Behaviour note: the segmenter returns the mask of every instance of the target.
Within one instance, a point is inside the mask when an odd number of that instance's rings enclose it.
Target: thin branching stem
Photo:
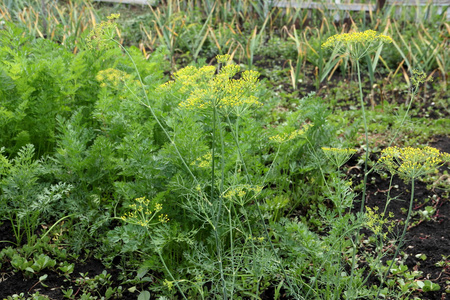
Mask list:
[[[198,185],[198,180],[189,167],[185,161],[174,141],[171,137],[166,129],[162,124],[155,112],[152,106],[148,104],[146,104],[150,102],[148,98],[147,93],[144,87],[144,84],[139,71],[134,60],[124,46],[121,45],[117,40],[111,39],[114,42],[119,45],[119,46],[125,53],[130,59],[137,74],[139,82],[140,82],[145,99],[147,103],[145,103],[135,94],[133,93],[135,97],[141,104],[149,109],[152,115],[157,123],[163,131],[166,136],[171,144],[174,148],[182,163],[188,172],[195,182]]]
[[[402,234],[400,237],[397,247],[391,262],[383,277],[375,299],[378,299],[380,295],[382,286],[385,282],[387,277],[395,262],[398,255],[403,244],[410,220],[413,208],[415,183],[414,178],[413,176],[411,179],[411,195],[410,200],[407,217],[405,221],[405,222]]]

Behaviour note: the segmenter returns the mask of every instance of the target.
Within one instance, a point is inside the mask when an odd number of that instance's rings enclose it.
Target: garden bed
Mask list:
[[[320,11],[308,14],[273,9],[269,23],[258,4],[247,2],[236,12],[234,6],[213,8],[207,0],[199,11],[190,1],[149,12],[140,7],[118,11],[119,6],[99,5],[97,11],[87,4],[67,2],[68,15],[58,5],[45,12],[65,25],[42,24],[18,4],[9,3],[9,9],[17,11],[16,25],[2,22],[0,57],[0,134],[0,299],[231,299],[376,299],[446,299],[450,293],[450,188],[449,165],[450,141],[448,67],[445,57],[447,25],[393,21],[355,14],[359,26],[382,26],[392,37],[368,31],[349,30],[371,53],[362,59],[340,44],[330,49],[321,46],[332,33],[342,38],[352,20],[334,24],[318,17]],[[425,167],[416,169],[402,165],[410,161]],[[97,12],[104,12],[103,22],[94,22]],[[425,159],[415,161],[407,151]],[[90,32],[84,23],[97,25]],[[423,72],[408,68],[423,65]],[[377,43],[366,44],[368,35]],[[424,35],[414,39],[419,28]],[[16,15],[3,13],[5,20]]]

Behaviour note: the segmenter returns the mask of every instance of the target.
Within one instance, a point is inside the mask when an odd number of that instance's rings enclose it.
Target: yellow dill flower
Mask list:
[[[322,149],[326,157],[338,168],[348,161],[348,159],[357,151],[354,149],[344,149],[336,148],[322,147]]]
[[[158,90],[164,92],[169,92],[175,89],[188,96],[179,103],[180,108],[190,110],[216,108],[224,115],[228,115],[232,113],[238,115],[242,115],[249,107],[262,105],[254,94],[258,86],[258,79],[259,73],[252,71],[244,71],[239,79],[233,79],[240,70],[238,65],[231,63],[229,55],[217,56],[217,59],[220,63],[229,62],[229,64],[222,66],[217,73],[215,66],[206,66],[199,68],[193,66],[189,66],[180,70],[174,74],[173,80],[160,86]]]
[[[158,203],[154,203],[150,200],[145,197],[135,198],[135,203],[128,205],[129,212],[124,213],[120,218],[124,221],[128,223],[138,225],[144,227],[149,227],[157,224],[159,222],[153,220],[157,213],[163,209],[162,204]],[[161,223],[165,223],[169,221],[168,215],[163,214],[158,215],[158,221]]]
[[[211,166],[212,160],[212,154],[210,153],[208,153],[198,158],[190,164],[201,168],[208,168]]]
[[[188,66],[182,69],[181,69],[175,73],[173,77],[175,82],[181,83],[182,86],[180,90],[183,93],[191,91],[199,87],[202,81],[207,81],[211,79],[214,75],[215,71],[216,70],[214,66],[206,66],[199,68],[192,66]]]
[[[264,242],[265,238],[266,237],[254,237],[250,235],[249,235],[247,239],[248,240],[253,242],[257,242],[261,243]]]
[[[108,40],[112,40],[114,38],[117,27],[115,20],[119,18],[121,14],[112,14],[107,17],[108,21],[103,21],[95,26],[89,33],[86,40],[88,48],[91,49],[105,50],[114,46],[115,45],[111,43],[107,43]]]
[[[239,205],[243,205],[248,201],[249,201],[258,195],[259,195],[263,188],[262,186],[252,186],[248,184],[244,184],[240,185],[237,185],[230,188],[222,194],[224,198],[239,204]],[[245,197],[252,192],[253,196]]]
[[[162,204],[158,203],[157,203],[153,206],[155,206],[155,210],[159,212],[160,211],[162,210]]]
[[[96,80],[100,82],[101,82],[101,86],[104,86],[109,85],[116,88],[118,87],[120,83],[124,83],[126,84],[128,83],[132,85],[136,85],[136,81],[132,80],[133,76],[123,71],[117,69],[111,68],[110,68],[103,70],[99,71],[97,75],[96,76]]]
[[[450,161],[450,155],[447,153],[440,153],[438,149],[427,146],[422,149],[409,147],[399,148],[394,146],[387,148],[382,151],[381,156],[378,161],[381,166],[389,171],[393,174],[398,174],[403,180],[408,181],[414,178],[418,178],[424,175],[436,172],[437,168],[445,163]]]
[[[216,58],[219,64],[220,63],[226,63],[230,62],[231,58],[232,57],[228,54],[224,54],[226,55],[217,55]]]
[[[387,240],[387,234],[393,231],[395,222],[391,222],[395,215],[391,212],[389,214],[389,218],[385,216],[385,212],[378,213],[379,208],[375,206],[372,210],[370,207],[366,207],[366,212],[365,214],[367,219],[366,224],[367,228],[371,230],[375,235],[381,236],[383,240]]]
[[[367,30],[363,32],[356,32],[337,34],[332,36],[328,38],[326,42],[322,44],[322,48],[332,48],[339,47],[341,53],[345,53],[349,54],[352,58],[359,59],[368,53],[375,51],[381,46],[386,43],[391,43],[392,39],[388,36],[381,34],[377,34],[377,32],[372,30]]]
[[[167,214],[160,214],[158,218],[160,223],[167,223],[170,219],[168,218]]]
[[[310,124],[305,124],[302,129],[298,129],[290,133],[284,133],[278,134],[269,138],[270,140],[280,144],[283,143],[290,141],[305,134],[307,131],[312,125]]]
[[[416,69],[411,72],[413,73],[411,79],[412,87],[411,85],[412,91],[415,95],[418,92],[419,88],[420,85],[428,81],[432,81],[432,77],[431,76],[428,80],[427,77],[427,76],[425,72],[424,72]]]
[[[116,14],[112,13],[110,16],[107,16],[108,21],[109,20],[115,20],[119,18],[120,17],[120,13]]]

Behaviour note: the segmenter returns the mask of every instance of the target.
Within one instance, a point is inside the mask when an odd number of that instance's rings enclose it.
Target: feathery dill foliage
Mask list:
[[[347,53],[353,58],[358,59],[369,53],[377,50],[381,45],[393,42],[392,41],[392,38],[388,36],[381,34],[377,34],[377,32],[372,30],[367,30],[363,32],[356,32],[337,34],[332,36],[328,38],[326,42],[322,44],[322,48],[330,48],[339,47],[342,54]]]
[[[383,240],[386,240],[389,233],[393,232],[395,226],[395,222],[391,222],[394,217],[393,212],[389,212],[388,218],[385,212],[378,213],[379,208],[377,207],[371,208],[366,206],[366,211],[365,215],[367,219],[366,226],[376,235],[381,236]]]
[[[403,180],[407,181],[428,174],[435,172],[437,168],[445,163],[450,161],[450,154],[446,153],[441,153],[438,149],[427,146],[421,149],[411,147],[399,148],[395,146],[384,149],[378,162],[383,167],[393,174],[398,174]]]

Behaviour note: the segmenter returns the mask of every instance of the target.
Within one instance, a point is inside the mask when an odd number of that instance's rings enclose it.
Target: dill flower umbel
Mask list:
[[[427,79],[427,76],[425,72],[424,72],[416,69],[412,71],[411,84],[411,88],[413,93],[415,94],[418,92],[419,88],[420,85],[428,81],[432,81],[432,77],[431,77]]]
[[[117,23],[116,25],[115,20],[119,18],[121,14],[112,14],[107,17],[108,21],[103,21],[95,26],[93,30],[89,32],[87,39],[87,44],[90,49],[104,50],[112,47],[112,44],[108,45],[105,41],[113,39],[117,28]]]
[[[394,146],[384,149],[378,162],[381,166],[393,174],[399,175],[403,180],[408,181],[421,176],[435,172],[437,168],[445,163],[450,161],[450,154],[446,153],[442,153],[436,148],[426,146],[422,149],[414,148],[410,147],[400,148]]]
[[[208,168],[211,166],[212,160],[212,155],[210,152],[196,159],[196,160],[191,163],[191,165],[196,166],[200,168]]]
[[[352,58],[357,59],[361,58],[368,53],[375,51],[381,46],[386,43],[391,43],[392,39],[388,36],[381,34],[377,34],[377,32],[372,30],[368,30],[363,32],[356,32],[337,34],[332,36],[328,38],[326,42],[322,44],[322,48],[333,48],[338,47],[341,53],[348,53]]]
[[[391,212],[389,212],[389,219],[384,212],[378,213],[379,208],[376,206],[372,209],[366,206],[366,226],[376,235],[381,236],[383,240],[387,240],[387,235],[393,231],[395,224],[392,220],[394,218],[394,214]]]
[[[189,95],[179,103],[180,108],[188,110],[215,108],[225,115],[233,113],[240,115],[244,113],[249,107],[262,105],[254,94],[258,86],[258,78],[259,74],[255,71],[246,71],[242,73],[239,79],[234,78],[240,70],[239,66],[231,62],[229,55],[217,56],[218,62],[224,64],[217,73],[215,66],[205,66],[200,68],[193,66],[185,67],[174,74],[173,80],[160,86],[158,91],[169,92],[175,89],[182,93]]]
[[[168,215],[164,214],[158,214],[162,209],[162,204],[152,201],[144,197],[134,199],[135,203],[129,205],[128,208],[131,210],[120,217],[122,220],[128,223],[138,225],[144,227],[149,227],[158,223],[165,223],[169,221]],[[158,221],[152,220],[158,215]]]
[[[101,86],[106,86],[106,84],[109,84],[113,86],[111,87],[117,87],[120,83],[126,81],[131,80],[133,79],[132,75],[129,74],[120,70],[112,68],[107,68],[109,69],[102,70],[97,73],[96,77],[95,77],[97,81],[101,83]]]
[[[224,54],[226,55],[217,55],[216,58],[219,64],[220,63],[227,63],[231,61],[231,56],[228,54]]]
[[[300,129],[298,129],[293,131],[289,133],[284,133],[278,134],[269,138],[272,141],[278,143],[284,143],[292,140],[305,134],[307,131],[312,125],[310,124],[306,124]]]
[[[338,168],[348,161],[348,159],[357,151],[354,149],[346,149],[336,148],[322,147],[322,149],[326,157]]]
[[[241,205],[244,205],[246,201],[248,201],[260,194],[263,188],[262,186],[252,186],[248,184],[241,184],[243,185],[239,185],[231,187],[227,190],[224,192],[223,196],[224,198],[237,203]],[[252,196],[250,197],[246,197],[250,194],[252,194]]]

